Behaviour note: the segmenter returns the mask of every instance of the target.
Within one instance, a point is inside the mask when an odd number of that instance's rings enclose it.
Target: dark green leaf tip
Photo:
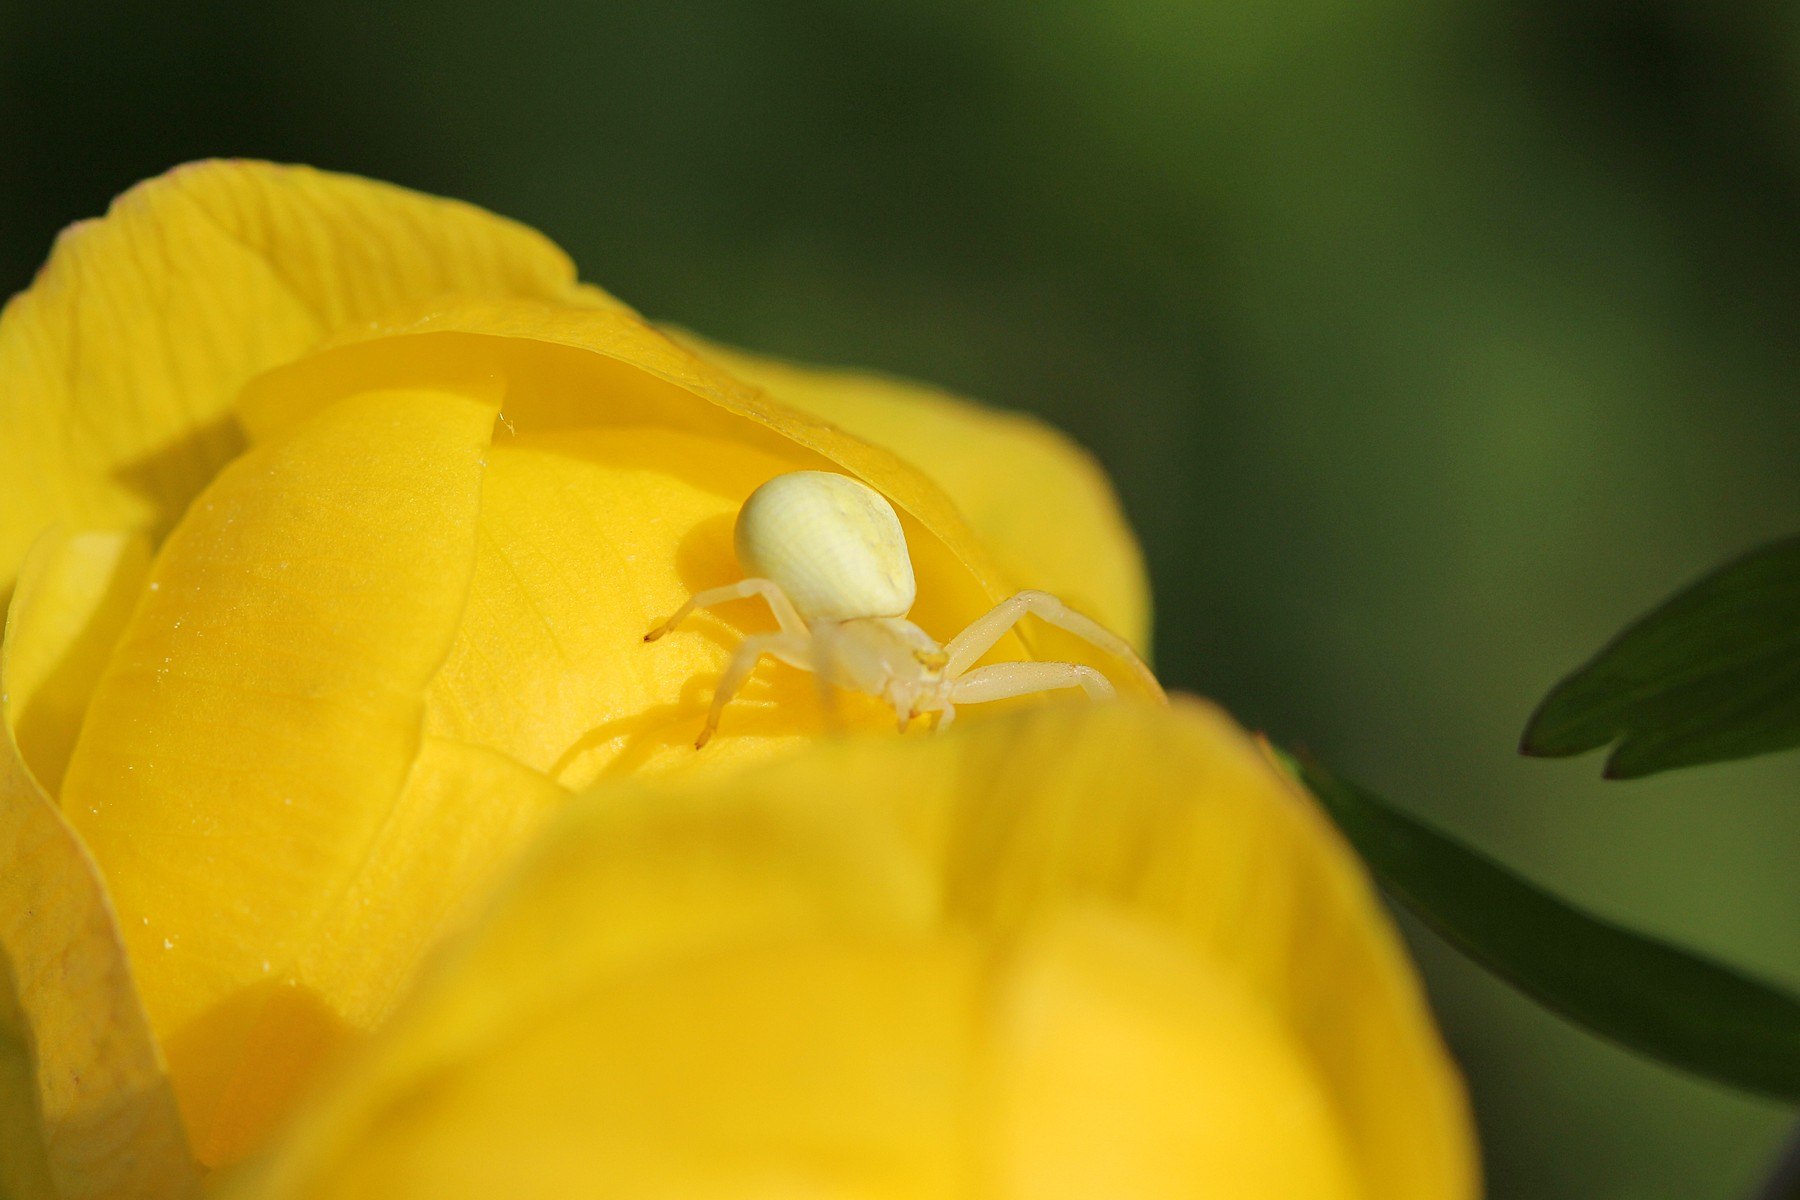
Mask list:
[[[1666,770],[1763,754],[1800,746],[1800,536],[1763,546],[1707,575],[1628,627],[1585,665],[1558,684],[1537,707],[1521,736],[1520,753],[1540,757],[1568,757],[1617,743],[1603,773],[1609,779],[1636,779]]]

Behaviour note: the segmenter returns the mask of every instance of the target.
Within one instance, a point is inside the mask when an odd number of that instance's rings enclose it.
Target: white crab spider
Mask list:
[[[735,651],[718,683],[696,749],[709,741],[728,702],[765,654],[818,675],[823,682],[876,697],[892,706],[901,730],[919,716],[937,712],[939,729],[953,720],[956,704],[979,703],[1077,686],[1096,701],[1114,696],[1111,682],[1090,666],[1061,662],[1005,662],[969,669],[1027,614],[1035,615],[1117,657],[1154,693],[1161,694],[1153,676],[1126,641],[1043,591],[1023,591],[995,606],[942,646],[906,617],[917,594],[914,573],[899,520],[887,499],[857,480],[827,471],[797,471],[772,478],[756,489],[740,508],[735,527],[735,551],[747,579],[695,594],[643,640],[656,641],[697,609],[760,595],[772,610],[780,631],[747,636]]]

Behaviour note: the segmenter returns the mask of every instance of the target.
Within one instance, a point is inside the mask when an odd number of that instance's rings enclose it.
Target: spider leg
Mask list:
[[[764,655],[772,655],[799,667],[810,668],[805,642],[786,633],[752,635],[745,638],[733,653],[715,689],[704,726],[695,743],[695,749],[700,749],[709,741],[717,729],[724,709]]]
[[[830,622],[820,622],[818,626],[810,629],[809,649],[810,669],[814,676],[818,701],[824,726],[829,733],[835,736],[844,733],[842,708],[836,684],[838,656],[837,647],[840,635],[836,625]]]
[[[1162,696],[1162,691],[1154,676],[1128,642],[1046,592],[1027,590],[1018,593],[997,605],[957,634],[944,648],[949,658],[944,669],[946,677],[956,679],[963,674],[1029,613],[1080,638],[1125,663],[1152,695]]]
[[[669,618],[644,636],[646,642],[656,640],[674,628],[695,611],[753,596],[761,596],[766,600],[783,634],[794,636],[805,634],[806,625],[795,607],[779,586],[770,580],[751,578],[736,583],[702,591],[692,596]]]
[[[1091,667],[1063,662],[1005,662],[978,668],[956,679],[950,687],[949,699],[956,703],[981,703],[1066,688],[1081,687],[1093,701],[1113,698],[1114,689],[1105,677]]]

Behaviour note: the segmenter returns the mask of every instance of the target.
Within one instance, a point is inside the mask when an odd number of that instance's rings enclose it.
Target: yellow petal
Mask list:
[[[366,856],[366,860],[296,965],[296,981],[330,998],[339,1017],[359,1029],[372,1028],[388,1015],[397,995],[445,929],[462,924],[473,906],[485,899],[490,880],[536,832],[542,820],[562,806],[569,794],[544,776],[489,750],[428,736],[414,762],[406,784]]]
[[[244,1200],[353,1196],[735,1195],[1331,1198],[1466,1200],[1476,1194],[1474,1151],[1463,1096],[1390,925],[1331,827],[1237,729],[1209,708],[1048,708],[927,740],[853,739],[719,781],[625,782],[594,790],[552,827],[463,945],[445,957],[372,1046],[233,1193]]]
[[[450,646],[471,573],[482,454],[490,435],[494,409],[470,399],[396,390],[352,398],[236,461],[200,496],[160,550],[144,594],[96,688],[65,782],[62,807],[92,849],[117,906],[147,1011],[167,1052],[185,1118],[205,1161],[220,1162],[246,1148],[229,1136],[237,1118],[220,1108],[253,1047],[309,1042],[322,1052],[347,1033],[346,1011],[296,977],[392,818],[420,744],[424,688]]]
[[[9,1080],[0,1084],[0,1154],[26,1178],[47,1174],[61,1199],[182,1195],[196,1177],[159,1049],[146,1018],[105,885],[79,838],[63,819],[19,753],[10,697],[46,691],[14,687],[14,636],[23,623],[46,629],[55,614],[25,615],[49,596],[62,596],[77,613],[104,612],[113,581],[92,568],[99,561],[127,562],[129,557],[71,551],[69,539],[51,538],[40,546],[16,601],[0,660],[0,969],[6,1025],[15,1046],[28,1041],[28,1062],[0,1052]],[[36,1143],[42,1161],[35,1167],[12,1146]],[[18,1071],[28,1065],[29,1106],[20,1105]],[[74,631],[71,646],[82,642],[86,630]]]
[[[644,427],[676,430],[797,467],[843,471],[881,491],[899,510],[921,587],[914,617],[931,634],[944,640],[1016,588],[944,491],[920,470],[892,453],[777,400],[673,342],[622,307],[474,301],[426,308],[346,330],[332,348],[257,380],[243,394],[239,414],[253,438],[273,435],[338,397],[407,380],[456,391],[491,385],[501,387],[505,428],[523,438],[561,430]],[[1058,630],[1029,621],[995,653],[998,658],[1055,658],[1093,665],[1111,674],[1127,693],[1161,694],[1107,655]]]
[[[1151,599],[1143,559],[1107,477],[1092,457],[1060,432],[1031,417],[976,405],[925,385],[879,375],[790,364],[710,343],[684,330],[669,330],[670,336],[789,406],[823,419],[914,464],[946,492],[993,553],[1001,570],[1018,585],[1050,591],[1144,650],[1148,644]]]
[[[569,293],[573,270],[564,255],[538,233],[469,206],[351,177],[255,162],[196,163],[140,185],[119,198],[106,217],[67,229],[35,282],[0,313],[0,477],[8,481],[7,505],[0,512],[0,596],[4,596],[27,546],[46,526],[165,530],[242,443],[229,414],[234,394],[251,375],[296,357],[333,330],[399,304],[438,294],[558,297]]]
[[[845,750],[809,755],[792,769],[814,771],[813,786],[880,798],[942,872],[951,916],[1009,939],[1046,908],[1071,902],[1120,904],[1180,934],[1215,970],[1239,983],[1278,1017],[1324,1082],[1347,1132],[1353,1159],[1372,1196],[1402,1200],[1475,1195],[1473,1142],[1460,1083],[1435,1034],[1422,993],[1394,930],[1351,852],[1328,820],[1231,720],[1211,707],[1185,700],[1168,716],[1117,706],[1048,708],[1026,720],[918,744],[902,785],[892,781],[896,766]]]
[[[220,1045],[223,1023],[205,1024],[180,1046],[184,1067],[219,1073],[214,1087],[220,1096],[213,1120],[197,1140],[197,1150],[206,1161],[231,1161],[262,1142],[322,1071],[343,1040],[378,1026],[414,976],[422,958],[445,934],[461,925],[494,876],[529,839],[541,820],[568,798],[563,788],[497,754],[444,739],[426,738],[404,787],[347,884],[282,979],[249,988],[230,1003],[235,1044]]]
[[[112,532],[68,533],[55,529],[44,536],[26,560],[8,613],[7,713],[24,762],[49,796],[56,796],[92,690],[143,587],[149,561],[148,542],[140,535]]]
[[[608,983],[510,1028],[473,1064],[389,1111],[347,1172],[295,1195],[464,1197],[689,1196],[950,1197],[957,1193],[959,1099],[967,1087],[976,978],[970,958],[933,947],[905,950],[776,945],[664,964]],[[466,1153],[446,1155],[435,1147],[447,1129],[465,1130]]]
[[[56,1191],[45,1145],[46,1126],[40,1111],[38,1085],[39,1069],[29,1021],[22,1009],[6,958],[0,955],[0,1196],[12,1200],[56,1200]]]
[[[930,882],[884,821],[834,795],[783,794],[745,805],[729,789],[669,794],[625,782],[595,801],[571,806],[514,872],[497,909],[441,958],[423,990],[430,999],[409,1002],[379,1036],[378,1052],[359,1058],[280,1145],[266,1169],[250,1173],[239,1193],[262,1196],[560,1196],[606,1192],[572,1184],[617,1169],[641,1180],[655,1168],[699,1172],[731,1165],[707,1160],[708,1128],[730,1135],[731,1099],[716,1107],[709,1098],[719,1080],[707,1064],[714,1049],[756,1051],[754,1024],[720,1012],[764,993],[756,1015],[786,1009],[789,1043],[803,1043],[806,1024],[819,1014],[806,983],[833,969],[813,951],[821,939],[870,935],[893,938],[928,926],[933,913]],[[671,1129],[667,1156],[614,1164],[596,1146],[595,1105],[626,1109],[655,1099],[656,1111],[639,1110],[637,1126],[686,1108],[691,1140]],[[875,1001],[891,988],[940,1014],[917,969],[930,966],[916,955],[874,981],[838,973],[841,985]],[[903,1159],[918,1149],[918,1114],[904,1125],[849,1131],[866,1142],[908,1143]],[[596,1070],[594,1053],[629,1054],[634,1040],[645,1039],[644,1059],[611,1077]],[[710,1040],[684,1051],[682,1034],[654,1029],[655,1013],[683,1006],[683,1030]],[[706,966],[719,949],[756,948],[737,958],[737,992]],[[909,1097],[884,1088],[869,1070],[866,1102],[906,1107]],[[637,1021],[593,1019],[603,1003],[636,1008]],[[830,1116],[829,1095],[807,1103],[813,1116]],[[664,1055],[679,1055],[689,1073],[673,1070]],[[904,1053],[883,1060],[904,1070]]]
[[[1237,1200],[1242,1197],[1327,1200],[1382,1196],[1358,1183],[1340,1123],[1313,1065],[1263,1001],[1240,982],[1187,950],[1172,934],[1110,911],[1078,911],[1034,929],[1012,961],[997,1001],[988,1072],[993,1105],[984,1132],[986,1194],[1044,1200],[1115,1196],[1177,1200]]]

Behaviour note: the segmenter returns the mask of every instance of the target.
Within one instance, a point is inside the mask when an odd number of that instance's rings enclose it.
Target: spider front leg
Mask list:
[[[1070,608],[1055,596],[1042,591],[1028,590],[1015,594],[975,620],[946,645],[947,662],[944,669],[947,678],[958,679],[1029,613],[1080,638],[1125,663],[1152,695],[1161,696],[1163,691],[1152,673],[1129,643],[1090,618]]]
[[[1091,700],[1110,700],[1115,694],[1112,685],[1097,671],[1087,666],[1060,662],[1006,662],[979,668],[955,680],[949,688],[949,699],[955,703],[981,703],[1073,687],[1081,687]]]
[[[772,655],[801,669],[812,670],[806,642],[800,638],[786,633],[750,635],[735,650],[715,689],[704,726],[695,743],[696,750],[703,748],[717,730],[724,709],[764,655]]]
[[[670,631],[695,611],[753,596],[761,596],[766,600],[782,633],[792,636],[804,635],[806,624],[783,590],[771,580],[751,578],[736,583],[706,590],[693,595],[669,618],[644,636],[646,642],[654,641]]]

